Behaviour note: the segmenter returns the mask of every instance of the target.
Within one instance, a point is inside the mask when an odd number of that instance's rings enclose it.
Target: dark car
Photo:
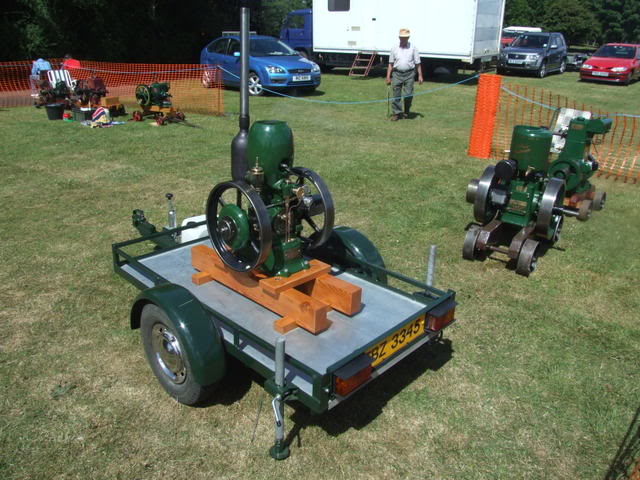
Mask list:
[[[275,90],[298,89],[312,91],[321,83],[321,75],[319,65],[303,57],[284,43],[273,37],[257,35],[251,35],[249,42],[249,69],[248,85],[250,95],[261,95],[265,88]],[[239,86],[240,80],[240,40],[238,35],[230,34],[216,39],[203,48],[201,52],[200,62],[204,65],[216,65],[221,67],[223,72],[223,80],[225,85]],[[202,83],[206,87],[211,86],[212,79],[207,75],[208,70],[203,73]]]
[[[562,73],[566,70],[567,46],[562,34],[555,32],[543,32],[539,33],[525,33],[520,35],[507,47],[502,50],[498,63],[498,73],[505,73],[509,71],[522,71],[534,73],[541,78],[554,71]]]

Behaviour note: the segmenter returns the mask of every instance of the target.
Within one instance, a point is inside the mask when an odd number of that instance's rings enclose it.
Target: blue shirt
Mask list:
[[[37,75],[42,71],[51,70],[51,63],[41,58],[40,58],[33,62],[31,74],[33,75]]]

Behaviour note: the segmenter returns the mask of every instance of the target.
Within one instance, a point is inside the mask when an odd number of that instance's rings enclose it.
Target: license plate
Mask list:
[[[372,366],[374,367],[399,350],[405,347],[414,339],[425,331],[425,316],[422,315],[407,325],[398,330],[365,353],[373,359]]]
[[[609,73],[607,72],[600,72],[596,71],[591,73],[593,74],[591,75],[597,76],[608,77],[609,75]]]
[[[523,64],[524,62],[524,60],[516,59],[510,59],[509,58],[508,63],[513,64]]]
[[[292,78],[293,81],[309,81],[311,80],[311,76],[309,75],[294,75]]]

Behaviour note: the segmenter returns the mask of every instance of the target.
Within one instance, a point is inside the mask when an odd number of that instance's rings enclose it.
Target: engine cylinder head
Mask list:
[[[283,164],[289,167],[293,166],[294,152],[293,134],[287,123],[283,121],[273,120],[256,121],[249,130],[247,150],[247,160],[252,161],[258,157],[258,162],[255,166],[260,166],[264,171],[264,179],[266,184],[271,187],[285,176],[281,168]]]
[[[530,170],[539,171],[546,171],[549,163],[549,157],[552,140],[552,133],[547,129],[543,127],[538,127],[519,125],[514,128],[510,150],[510,159],[516,161],[519,172],[525,172]]]

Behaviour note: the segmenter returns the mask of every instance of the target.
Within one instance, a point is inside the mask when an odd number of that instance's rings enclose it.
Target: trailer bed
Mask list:
[[[362,289],[362,309],[351,317],[331,309],[327,316],[331,323],[328,329],[315,335],[301,328],[297,328],[285,334],[287,361],[285,367],[286,381],[312,398],[318,398],[319,379],[327,377],[395,332],[451,297],[453,292],[432,295],[430,300],[418,301],[409,295],[350,273],[332,268],[332,274]],[[185,287],[215,319],[228,349],[234,349],[263,367],[263,371],[273,372],[275,367],[274,345],[280,334],[273,329],[273,324],[280,316],[216,281],[198,285],[192,283],[192,275],[198,271],[191,266],[191,248],[198,245],[212,246],[208,237],[167,250],[161,250],[134,258],[125,256],[120,248],[123,244],[113,246],[116,271],[142,289],[153,287],[165,281]],[[439,332],[427,332],[377,366],[371,377],[374,378],[435,337]],[[333,394],[324,408],[331,408],[344,399]],[[120,255],[127,257],[125,261],[118,261]]]

